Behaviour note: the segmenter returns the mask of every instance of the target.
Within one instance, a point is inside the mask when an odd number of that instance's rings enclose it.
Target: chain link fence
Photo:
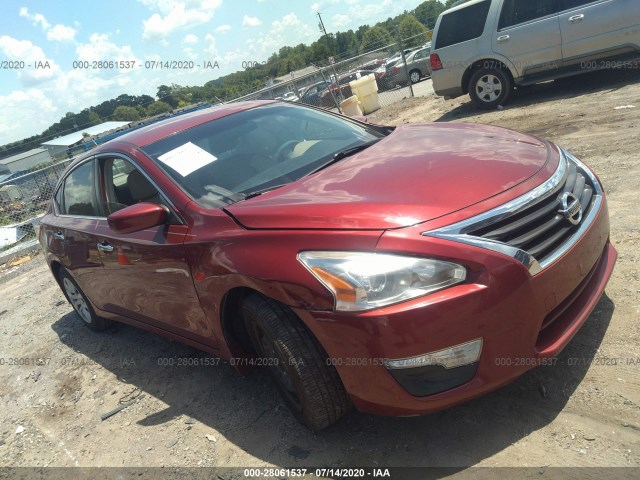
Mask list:
[[[349,83],[368,75],[374,75],[379,107],[388,106],[405,98],[413,96],[412,84],[429,77],[431,73],[429,57],[430,53],[430,44],[425,33],[377,48],[364,53],[351,56],[342,55],[346,58],[330,58],[327,65],[310,65],[291,74],[289,78],[281,77],[268,86],[227,101],[232,102],[249,100],[272,99],[280,99],[303,103],[343,113],[340,105],[344,100],[351,97],[354,93]],[[372,112],[364,110],[365,115]]]
[[[66,160],[29,172],[6,176],[0,183],[0,256],[5,257],[11,254],[17,244],[35,241],[35,228],[46,211],[55,186],[62,173],[72,160]]]

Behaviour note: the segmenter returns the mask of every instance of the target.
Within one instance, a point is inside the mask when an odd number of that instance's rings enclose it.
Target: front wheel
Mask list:
[[[67,271],[61,268],[59,275],[61,285],[64,293],[67,299],[71,304],[76,312],[88,327],[96,331],[102,331],[109,327],[110,322],[96,315],[90,303],[80,288],[75,281]]]
[[[412,84],[418,83],[420,81],[421,77],[421,72],[418,70],[411,70],[413,71],[409,72],[409,77]]]
[[[500,69],[483,69],[478,70],[471,76],[468,87],[469,95],[472,101],[481,108],[486,109],[492,109],[506,102],[510,96],[513,88],[512,80],[505,71]]]
[[[245,325],[254,347],[263,360],[263,364],[267,366],[286,404],[299,421],[314,431],[322,430],[342,417],[352,406],[335,368],[330,365],[322,348],[298,317],[286,306],[258,294],[252,294],[245,299],[242,309]]]

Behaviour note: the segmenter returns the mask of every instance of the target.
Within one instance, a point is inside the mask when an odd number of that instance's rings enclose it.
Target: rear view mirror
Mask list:
[[[131,233],[139,231],[159,225],[164,224],[168,217],[168,212],[166,208],[160,205],[142,202],[127,207],[112,214],[107,217],[107,221],[110,228],[117,233]]]

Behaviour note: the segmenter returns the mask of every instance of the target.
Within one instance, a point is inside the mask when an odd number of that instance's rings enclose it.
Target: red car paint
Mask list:
[[[587,319],[604,290],[617,256],[610,242],[606,201],[581,239],[552,265],[533,277],[516,259],[478,247],[421,235],[425,231],[449,225],[502,205],[539,186],[553,174],[560,160],[557,147],[530,136],[498,128],[459,124],[404,125],[371,148],[282,188],[222,209],[206,209],[193,202],[139,148],[172,134],[246,109],[259,107],[266,102],[250,102],[196,112],[141,129],[94,149],[84,158],[113,151],[133,159],[172,201],[182,218],[184,225],[158,226],[134,233],[115,233],[105,218],[81,219],[57,215],[51,210],[43,219],[40,239],[53,272],[63,265],[82,288],[99,315],[156,332],[228,359],[246,354],[231,340],[222,319],[230,293],[239,288],[250,288],[291,307],[325,348],[355,406],[364,411],[396,415],[420,414],[445,408],[498,388],[536,365],[536,361],[507,365],[495,361],[505,357],[541,359],[557,355]],[[467,267],[466,282],[413,300],[366,312],[345,313],[333,311],[334,297],[295,258],[301,250],[369,251],[415,255],[454,261]],[[409,394],[380,363],[348,365],[348,359],[405,358],[438,350],[482,337],[483,347],[476,376],[466,384],[425,398]],[[99,252],[97,245],[103,241],[114,247],[112,253]],[[551,317],[556,320],[551,327],[540,330]],[[55,238],[62,231],[65,241]]]

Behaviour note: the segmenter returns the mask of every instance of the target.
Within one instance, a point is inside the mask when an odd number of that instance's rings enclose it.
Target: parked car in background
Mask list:
[[[448,100],[468,93],[474,103],[483,108],[493,108],[508,101],[514,86],[523,86],[604,68],[615,68],[637,67],[640,59],[640,8],[637,0],[474,0],[445,11],[439,16],[434,30],[431,60],[434,91]]]
[[[320,81],[304,88],[300,96],[300,102],[304,103],[308,105],[317,106],[321,106],[321,93],[329,87],[331,83],[324,81]]]
[[[357,70],[371,71],[375,76],[376,81],[379,91],[383,91],[387,89],[386,86],[387,84],[386,79],[387,75],[386,60],[382,59],[376,59],[358,67]]]
[[[430,46],[413,51],[405,56],[406,64],[406,70],[402,58],[398,59],[391,68],[389,73],[386,78],[386,83],[390,85],[404,85],[408,84],[407,77],[413,85],[418,82],[424,77],[431,76],[430,53]]]
[[[351,72],[339,76],[337,82],[332,83],[325,91],[321,92],[321,106],[330,108],[335,106],[335,101],[339,102],[344,99],[351,97],[353,94],[349,82],[362,78],[364,76],[375,75],[374,71],[362,70]]]
[[[240,369],[253,365],[267,367],[292,414],[313,430],[323,429],[354,407],[371,413],[408,416],[440,410],[490,392],[558,354],[585,323],[604,290],[617,258],[609,239],[609,223],[604,189],[595,174],[572,154],[540,138],[495,127],[456,123],[412,124],[390,127],[372,125],[296,103],[253,101],[228,104],[175,117],[109,141],[74,161],[60,178],[47,214],[42,218],[39,239],[51,272],[82,321],[92,329],[103,330],[114,320],[145,328],[226,359]]]
[[[290,91],[283,94],[282,99],[286,101],[290,101],[295,102],[299,100],[299,97],[293,92]]]

